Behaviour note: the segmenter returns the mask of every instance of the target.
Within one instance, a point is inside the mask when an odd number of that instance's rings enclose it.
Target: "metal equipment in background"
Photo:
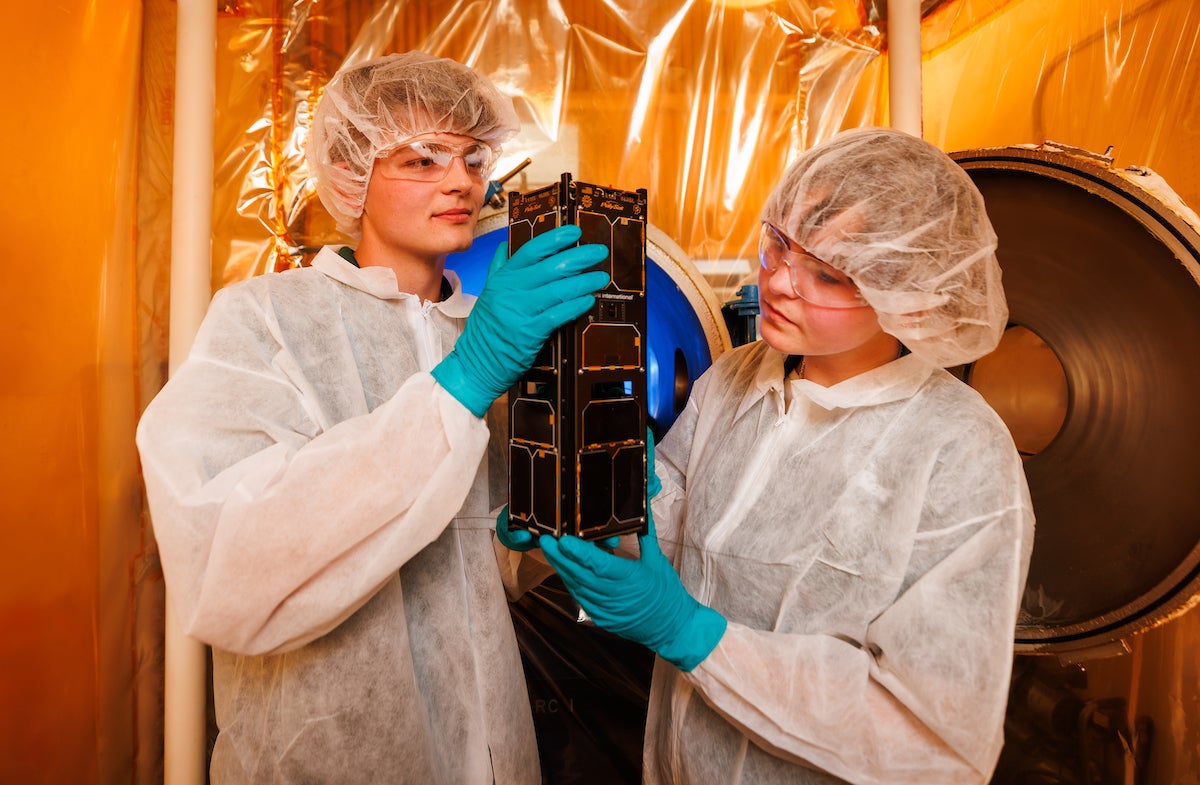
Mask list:
[[[1200,383],[1200,365],[1192,361],[1200,341],[1200,235],[1176,209],[1160,178],[1145,170],[1112,171],[1100,156],[1086,157],[1046,146],[967,151],[953,155],[980,188],[999,238],[998,254],[1010,310],[1010,325],[996,350],[966,370],[965,377],[1005,419],[1023,455],[1037,520],[1034,551],[1017,633],[1018,651],[1081,657],[1126,650],[1122,641],[1193,606],[1200,587],[1200,498],[1191,479],[1200,460],[1200,411],[1193,402]]]
[[[999,239],[998,252],[1011,322],[996,351],[957,372],[989,401],[1008,425],[1023,456],[1036,517],[1035,545],[1016,635],[1016,660],[1006,722],[1007,742],[993,783],[1000,785],[1136,785],[1145,781],[1152,727],[1149,718],[1132,716],[1125,698],[1086,698],[1086,661],[1129,652],[1128,638],[1178,616],[1200,601],[1200,498],[1192,478],[1200,461],[1200,410],[1194,405],[1200,367],[1194,360],[1200,334],[1200,221],[1155,173],[1144,169],[1113,170],[1110,157],[1051,143],[1039,146],[971,150],[952,154],[981,190]]]
[[[739,346],[758,340],[758,319],[760,312],[758,296],[758,286],[747,284],[738,288],[735,293],[735,299],[726,302],[723,306],[722,310],[733,346]]]

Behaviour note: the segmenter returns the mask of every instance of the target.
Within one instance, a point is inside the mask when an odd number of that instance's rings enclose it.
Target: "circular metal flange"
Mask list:
[[[1144,170],[1114,171],[1092,159],[1047,149],[997,148],[951,153],[980,189],[999,239],[998,253],[1013,327],[1022,329],[1006,350],[1040,360],[1035,363],[1007,360],[1005,368],[1040,366],[1059,376],[1037,384],[1015,370],[997,382],[994,366],[978,389],[991,400],[1015,433],[1037,433],[1037,449],[1025,453],[1025,467],[1037,519],[1033,554],[1016,635],[1017,652],[1052,653],[1075,660],[1112,649],[1133,634],[1163,623],[1200,603],[1200,496],[1193,477],[1200,462],[1200,408],[1195,402],[1200,385],[1200,236],[1188,217],[1136,182]],[[1062,389],[1066,410],[1048,418],[1045,406],[1020,406],[1021,389]],[[975,364],[982,372],[992,355]],[[973,384],[971,367],[962,376]]]

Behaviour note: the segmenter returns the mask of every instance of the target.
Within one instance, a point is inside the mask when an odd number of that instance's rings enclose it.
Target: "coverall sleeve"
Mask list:
[[[688,467],[700,408],[708,387],[710,375],[705,373],[695,382],[683,409],[655,449],[655,468],[662,487],[652,502],[652,513],[659,546],[665,557],[673,563],[680,547],[680,530],[686,511],[686,492]],[[635,549],[629,555],[635,558],[639,549]]]
[[[285,352],[271,342],[269,322],[239,299],[217,295],[187,361],[146,409],[137,436],[154,528],[172,606],[189,636],[241,655],[272,653],[294,649],[330,631],[365,603],[406,562],[442,533],[464,502],[487,446],[488,428],[424,373],[413,374],[391,397],[372,411],[326,426],[310,380],[290,366]]]
[[[956,499],[962,512],[954,524],[918,533],[914,553],[923,570],[869,626],[863,641],[829,635],[783,634],[731,623],[716,650],[686,677],[712,707],[757,745],[777,756],[818,768],[859,785],[962,785],[987,782],[999,754],[1011,667],[1013,633],[1032,542],[1033,518],[1023,481],[1014,484],[1010,505],[995,509],[973,509],[971,489],[954,489],[953,471],[932,486],[931,497]]]

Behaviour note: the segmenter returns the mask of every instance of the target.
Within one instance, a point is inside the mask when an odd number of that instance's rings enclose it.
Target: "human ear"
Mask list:
[[[357,185],[354,178],[354,174],[348,163],[341,161],[331,163],[338,172],[329,172],[328,186],[334,197],[342,204],[345,211],[352,214],[360,214],[363,209],[363,200],[364,194],[358,194],[356,198],[351,195],[349,185]],[[358,190],[357,186],[354,190]]]

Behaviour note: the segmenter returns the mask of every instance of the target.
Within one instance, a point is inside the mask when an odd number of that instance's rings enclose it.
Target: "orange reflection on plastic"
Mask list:
[[[557,180],[561,173],[622,188],[648,188],[650,220],[711,273],[713,283],[730,289],[750,273],[760,208],[793,154],[841,128],[853,95],[874,94],[870,64],[878,59],[879,32],[861,25],[859,3],[852,0],[763,4],[746,8],[727,2],[583,3],[550,4],[529,0],[489,5],[487,13],[463,14],[461,6],[395,2],[326,2],[305,4],[307,13],[277,19],[272,3],[244,2],[245,18],[218,21],[219,76],[218,179],[214,273],[216,287],[278,267],[277,252],[291,248],[299,256],[324,243],[341,241],[308,187],[303,157],[308,118],[321,89],[341,63],[414,48],[460,60],[488,75],[512,98],[522,122],[521,134],[506,144],[500,172],[529,156],[534,163],[508,187],[521,191]],[[290,42],[285,51],[277,47],[282,35]],[[264,242],[264,229],[278,239]],[[297,17],[311,23],[290,26]]]
[[[927,138],[947,151],[1054,141],[1102,154],[1112,144],[1115,167],[1146,166],[1158,172],[1192,207],[1200,203],[1200,96],[1200,59],[1190,54],[1200,50],[1200,5],[1191,0],[1066,0],[1054,3],[971,0],[940,6],[925,23],[925,131]]]
[[[0,552],[5,556],[0,578],[0,707],[0,781],[73,785],[132,780],[135,743],[134,695],[133,568],[141,548],[140,485],[131,435],[138,405],[134,395],[134,250],[135,144],[141,3],[68,1],[51,4],[8,4],[4,21],[9,33],[0,65],[10,84],[0,138],[5,154],[0,209],[9,255],[0,303],[5,322],[0,380],[0,471],[5,490],[0,496]]]

